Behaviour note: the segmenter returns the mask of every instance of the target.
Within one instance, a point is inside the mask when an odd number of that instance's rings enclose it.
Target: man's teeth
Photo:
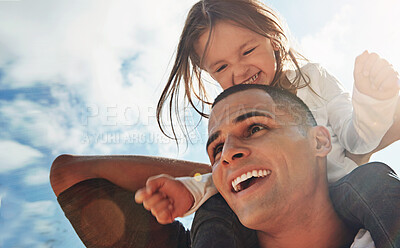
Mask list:
[[[242,188],[240,184],[241,183],[253,177],[265,177],[271,174],[271,171],[269,170],[252,170],[250,173],[250,171],[246,173],[243,174],[232,181],[232,186],[235,192],[242,190]]]
[[[252,77],[246,81],[242,83],[245,84],[250,84],[254,82],[258,77],[259,73],[256,74]]]

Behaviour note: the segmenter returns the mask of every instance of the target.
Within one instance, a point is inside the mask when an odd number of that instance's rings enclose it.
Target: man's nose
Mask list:
[[[232,83],[233,85],[240,84],[246,80],[251,76],[250,73],[250,67],[247,65],[243,63],[237,63],[239,64],[235,65],[232,76]]]
[[[240,139],[240,138],[233,136],[228,136],[225,141],[224,143],[224,147],[222,153],[222,160],[223,164],[227,165],[231,165],[236,162],[247,157],[250,153],[250,149],[243,144]]]

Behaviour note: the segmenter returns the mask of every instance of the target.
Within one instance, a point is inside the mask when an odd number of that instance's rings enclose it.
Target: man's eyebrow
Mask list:
[[[237,50],[239,51],[243,50],[244,47],[248,46],[248,44],[253,42],[257,39],[252,38],[241,45],[239,47]],[[212,64],[211,68],[212,68],[218,64],[224,61],[225,60],[220,60],[216,61],[216,62]]]
[[[218,131],[209,136],[208,141],[207,139],[206,150],[208,150],[209,145],[220,136],[221,131]]]
[[[248,112],[237,117],[233,120],[233,123],[236,124],[240,122],[242,122],[248,119],[253,117],[260,116],[266,117],[272,119],[274,118],[268,113],[261,112],[257,111],[250,111],[252,112]]]

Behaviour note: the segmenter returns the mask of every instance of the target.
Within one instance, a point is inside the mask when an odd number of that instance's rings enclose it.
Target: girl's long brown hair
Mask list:
[[[185,134],[187,134],[186,126],[182,124],[179,112],[179,104],[178,99],[182,82],[184,85],[184,97],[185,105],[190,105],[198,113],[203,117],[208,118],[208,114],[204,113],[205,105],[210,105],[211,103],[207,101],[207,94],[201,77],[202,59],[207,51],[208,41],[204,50],[204,54],[200,57],[195,53],[194,45],[202,34],[208,31],[210,37],[213,31],[213,27],[217,22],[222,20],[235,22],[240,26],[244,27],[258,34],[271,39],[272,43],[279,47],[279,50],[275,52],[277,66],[277,70],[271,85],[277,87],[291,89],[291,90],[301,88],[308,84],[300,84],[302,77],[306,83],[308,81],[301,72],[298,59],[303,57],[289,46],[287,37],[285,33],[280,20],[273,10],[256,0],[201,0],[194,5],[189,11],[180,39],[177,49],[175,61],[167,82],[157,105],[157,111],[156,115],[158,124],[163,134],[177,141],[177,137],[173,122],[173,113],[175,112],[178,122]],[[282,83],[285,76],[283,71],[289,68],[296,69],[296,76],[292,83],[288,85]],[[171,126],[173,137],[167,134],[165,129],[165,125],[162,117],[166,107],[167,104],[169,122]],[[200,100],[200,107],[195,103]]]

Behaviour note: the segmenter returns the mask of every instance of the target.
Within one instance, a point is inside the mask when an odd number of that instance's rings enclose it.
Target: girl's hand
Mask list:
[[[400,83],[399,74],[395,71],[393,67],[389,62],[382,58],[376,53],[369,53],[368,51],[364,51],[363,53],[356,58],[355,63],[354,73],[355,87],[362,93],[369,96],[379,100],[386,100],[398,95],[400,87]]]
[[[190,210],[194,202],[194,198],[188,189],[179,181],[168,175],[162,174],[157,176],[151,177],[146,181],[146,187],[138,190],[135,195],[135,200],[138,204],[143,203],[143,206],[152,213],[160,224],[165,224],[172,223],[176,217],[180,217]]]

